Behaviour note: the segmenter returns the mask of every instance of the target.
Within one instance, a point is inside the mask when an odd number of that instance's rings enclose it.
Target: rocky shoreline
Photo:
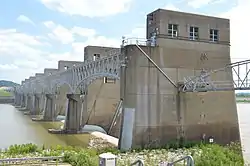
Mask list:
[[[132,163],[138,160],[140,160],[144,161],[144,164],[152,166],[157,165],[161,162],[167,162],[165,161],[171,162],[175,161],[184,157],[191,154],[200,155],[202,151],[201,150],[197,148],[192,148],[194,149],[184,149],[172,150],[162,149],[148,150],[134,151],[123,153],[121,153],[117,154],[118,164],[122,166],[127,166]],[[112,144],[108,140],[91,135],[88,148],[102,149],[109,148],[116,148],[116,145]],[[180,164],[182,163],[184,162],[180,162]]]

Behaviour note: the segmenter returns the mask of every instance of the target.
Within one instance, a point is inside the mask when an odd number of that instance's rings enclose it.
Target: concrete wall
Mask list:
[[[91,85],[89,85],[87,93],[87,101],[88,102],[84,103],[84,107],[86,106],[86,108],[84,108],[83,114],[83,124],[91,124],[100,126],[106,130],[107,131],[108,129],[116,109],[117,104],[119,103],[120,97],[120,83],[118,79],[115,83],[104,83],[104,79],[99,79],[94,81]],[[65,112],[67,108],[67,99],[66,94],[70,92],[70,89],[68,85],[62,85],[59,89],[59,93],[56,98],[56,110],[57,114],[61,115],[65,115]],[[120,126],[116,125],[112,131],[112,135],[117,137],[119,136],[119,132]]]
[[[71,67],[76,66],[81,64],[84,62],[78,61],[67,61],[62,60],[58,61],[58,69],[59,71],[63,71],[67,69],[68,68],[73,68]]]
[[[120,51],[120,48],[107,47],[95,46],[88,46],[84,48],[84,61],[92,61],[94,60],[94,56],[95,54],[99,54],[101,59],[102,58],[108,56],[111,54],[113,54]],[[99,57],[95,57],[96,59]]]
[[[34,76],[31,76],[30,75],[29,80],[33,80],[37,77]]]
[[[59,93],[57,94],[55,104],[56,102],[56,107],[55,109],[57,114],[61,115],[65,115],[67,106],[67,99],[66,94],[70,92],[70,89],[68,85],[61,85],[63,86],[59,87]]]
[[[37,73],[36,72],[35,77],[41,77],[45,75],[42,73]]]
[[[58,72],[58,69],[46,68],[44,70],[44,74],[48,76],[48,75]]]
[[[238,122],[235,97],[233,96],[233,92],[229,92],[223,91],[225,92],[217,92],[195,93],[189,93],[181,94],[181,108],[183,120],[184,134],[186,139],[193,140],[199,140],[202,134],[206,134],[206,137],[213,136],[216,142],[224,144],[230,143],[232,141],[240,140]]]
[[[95,81],[88,87],[87,102],[87,113],[85,112],[83,116],[84,116],[84,123],[97,125],[102,127],[103,128],[107,131],[114,115],[115,111],[120,99],[120,81],[118,80],[117,79],[115,83],[104,83],[104,79],[99,79]],[[120,126],[118,126],[113,130],[112,135],[113,135],[117,137],[119,136],[118,130]]]
[[[189,28],[190,26],[194,26],[199,27],[199,36],[200,40],[205,41],[209,41],[210,36],[209,33],[210,29],[215,29],[219,30],[219,43],[223,43],[228,44],[230,41],[230,26],[229,19],[225,19],[207,16],[181,12],[172,11],[168,10],[159,9],[147,15],[147,38],[150,38],[150,33],[154,32],[157,27],[158,29],[158,35],[165,38],[172,38],[167,36],[168,32],[168,24],[177,24],[178,26],[178,38],[184,40],[189,40]],[[153,20],[150,24],[149,22],[151,16]]]
[[[124,101],[124,106],[130,108],[135,108],[136,110],[133,139],[133,147],[139,146],[152,144],[152,142],[157,142],[157,145],[161,144],[165,144],[169,141],[178,138],[183,137],[189,140],[200,140],[202,134],[211,135],[215,136],[215,140],[220,143],[229,143],[229,141],[239,140],[239,135],[238,120],[234,92],[217,92],[195,93],[187,93],[178,95],[176,88],[160,73],[134,45],[125,46],[125,52],[129,59],[126,71],[126,75],[123,74],[121,79],[126,79],[124,89],[125,94]],[[213,69],[221,68],[230,62],[229,53],[229,46],[215,44],[194,42],[190,43],[182,40],[169,40],[168,44],[163,47],[142,47],[175,83],[182,82],[185,76],[199,75],[202,68]],[[215,80],[232,82],[232,72],[221,72],[213,75],[211,79]],[[205,50],[209,59],[202,63],[199,54]]]

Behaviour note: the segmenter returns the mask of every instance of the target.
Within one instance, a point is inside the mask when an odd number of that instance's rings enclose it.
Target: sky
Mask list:
[[[230,19],[231,37],[231,58],[235,61],[250,59],[250,55],[247,49],[250,45],[249,43],[250,35],[250,21],[249,17],[250,13],[250,0],[158,0],[154,1],[132,0],[10,0],[0,1],[0,79],[9,80],[19,83],[26,78],[37,73],[42,73],[45,68],[57,68],[57,64],[58,60],[71,60],[84,61],[84,47],[88,45],[111,46],[120,47],[122,36],[140,38],[145,38],[146,32],[145,28],[146,16],[149,13],[159,8],[223,17]]]

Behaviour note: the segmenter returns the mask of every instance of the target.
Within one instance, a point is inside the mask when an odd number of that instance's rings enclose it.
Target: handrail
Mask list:
[[[31,157],[17,158],[2,159],[0,159],[0,163],[9,162],[26,161],[43,160],[41,161],[46,160],[58,160],[63,158],[63,156],[51,156],[49,157]]]
[[[186,156],[180,159],[170,163],[169,162],[167,166],[175,166],[173,165],[182,161],[187,160],[187,166],[194,166],[195,164],[194,165],[194,160],[192,156],[191,155],[187,155],[189,156]]]
[[[141,159],[137,160],[131,164],[129,165],[132,166],[136,165],[139,166],[144,166],[144,164],[143,160],[139,160]]]
[[[176,84],[170,79],[172,78],[169,78],[167,74],[152,60],[154,59],[151,59],[143,49],[137,44],[135,44],[139,50],[143,53],[152,64],[165,76],[163,77],[166,77],[169,82],[176,88],[178,88]]]
[[[187,155],[189,156],[186,156],[173,162],[166,162],[168,163],[163,162],[159,163],[159,166],[175,166],[173,165],[182,161],[187,160],[187,166],[195,166],[193,157],[191,155]],[[139,164],[137,165],[139,166],[144,166],[144,164],[143,160],[139,159],[140,160],[137,160],[131,164],[129,165],[132,166]]]

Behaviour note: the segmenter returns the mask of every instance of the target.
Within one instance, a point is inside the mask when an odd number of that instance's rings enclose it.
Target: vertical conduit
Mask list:
[[[159,70],[170,83],[176,88],[178,88],[176,84],[170,79],[172,78],[168,78],[170,77],[157,65],[153,60],[153,59],[150,58],[147,54],[139,45],[135,44],[139,50],[144,54],[142,55],[145,55],[148,60]]]
[[[111,122],[110,126],[108,130],[108,134],[110,134],[113,127],[116,121],[119,114],[120,114],[120,110],[122,107],[123,100],[121,99],[118,104],[116,108],[116,110]]]

